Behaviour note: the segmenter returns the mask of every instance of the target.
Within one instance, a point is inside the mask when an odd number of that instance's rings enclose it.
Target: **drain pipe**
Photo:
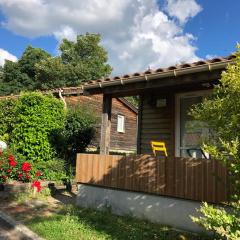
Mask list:
[[[63,101],[64,105],[64,110],[68,109],[67,108],[67,104],[64,97],[62,95],[63,90],[61,89],[59,89],[59,93],[58,91],[60,99]]]

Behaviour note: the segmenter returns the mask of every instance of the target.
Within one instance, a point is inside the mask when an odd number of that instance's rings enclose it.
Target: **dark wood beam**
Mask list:
[[[142,115],[143,101],[143,97],[141,94],[139,97],[138,111],[137,124],[137,154],[141,154],[141,137],[142,121]]]
[[[100,154],[109,154],[110,147],[110,143],[111,125],[111,118],[112,100],[112,96],[110,95],[105,95],[104,93],[103,97],[102,116],[101,134],[100,147]]]
[[[133,83],[122,85],[108,86],[110,87],[93,89],[85,90],[91,94],[99,94],[101,93],[106,94],[112,94],[114,98],[115,97],[120,97],[138,95],[142,94],[149,90],[160,89],[178,88],[185,87],[188,85],[192,85],[206,83],[216,81],[221,78],[221,76],[222,70],[214,70],[216,71],[206,72],[196,73],[174,77],[165,78],[159,79],[152,79],[152,80]]]

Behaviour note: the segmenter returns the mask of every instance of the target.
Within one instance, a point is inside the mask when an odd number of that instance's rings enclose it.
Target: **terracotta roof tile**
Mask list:
[[[101,79],[97,79],[96,82],[103,82],[105,80]]]
[[[166,69],[170,70],[174,70],[178,68],[175,66],[171,66]]]
[[[155,70],[149,69],[145,71],[144,74],[152,74],[154,71]]]
[[[164,69],[163,68],[160,68],[156,69],[156,71],[157,73],[162,72],[164,72]]]
[[[224,58],[214,58],[206,61],[212,63],[218,62],[221,62],[225,60]]]
[[[134,76],[139,76],[143,75],[139,72],[137,72],[132,75]]]
[[[130,78],[132,76],[129,74],[125,74],[127,75],[123,75],[123,78]]]
[[[182,63],[179,67],[179,68],[183,68],[192,67],[193,65],[194,64],[185,63],[183,65]]]
[[[225,58],[225,59],[230,60],[237,58],[236,57],[236,55],[232,54],[226,57]]]
[[[129,79],[135,77],[139,77],[150,74],[162,73],[174,70],[176,69],[179,70],[187,68],[195,67],[207,64],[222,62],[228,61],[233,59],[237,57],[233,54],[230,55],[226,57],[217,57],[212,59],[206,60],[200,60],[196,62],[190,63],[185,63],[180,65],[170,66],[167,68],[158,68],[154,70],[153,69],[149,69],[145,71],[141,72],[136,72],[133,74],[126,74],[122,76],[116,76],[112,78],[111,77],[103,78],[101,81],[97,80],[97,82],[104,82],[102,83],[109,81],[118,81],[122,79]],[[85,85],[94,85],[95,81],[88,81]]]
[[[204,61],[201,60],[193,63],[194,66],[198,66],[206,64],[208,62]]]

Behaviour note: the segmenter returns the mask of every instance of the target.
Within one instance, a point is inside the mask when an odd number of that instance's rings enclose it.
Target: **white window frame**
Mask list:
[[[180,99],[183,97],[191,97],[206,96],[210,96],[212,93],[212,89],[208,90],[204,90],[187,92],[175,94],[175,155],[176,157],[180,157]]]
[[[125,116],[121,114],[118,114],[117,117],[117,132],[121,133],[125,133]],[[120,119],[121,117],[122,121],[121,123],[119,119]],[[119,125],[122,124],[121,126]]]

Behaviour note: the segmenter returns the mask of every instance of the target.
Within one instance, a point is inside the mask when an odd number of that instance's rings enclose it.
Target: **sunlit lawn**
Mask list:
[[[209,239],[203,236],[193,235],[172,230],[170,228],[161,226],[157,224],[153,224],[145,221],[138,220],[129,216],[121,217],[111,214],[110,211],[99,211],[88,209],[82,209],[70,206],[62,208],[63,210],[48,217],[37,217],[25,222],[30,228],[42,237],[48,240],[64,239],[78,240],[76,239],[93,240],[97,239],[102,240],[110,239],[113,240],[145,240],[164,239],[168,240],[179,239],[185,240],[194,239]]]

